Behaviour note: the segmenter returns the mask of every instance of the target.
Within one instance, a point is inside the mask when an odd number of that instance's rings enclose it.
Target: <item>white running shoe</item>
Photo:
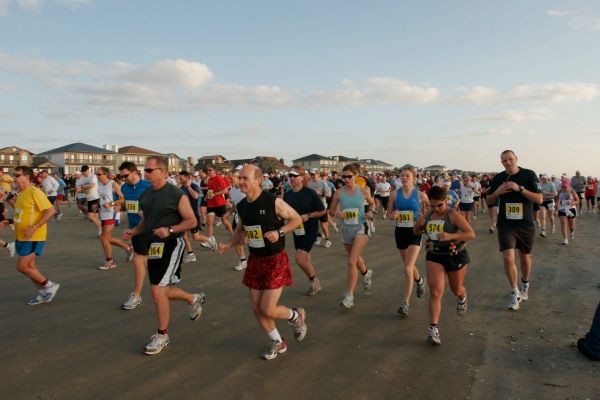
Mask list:
[[[353,307],[354,304],[353,299],[353,294],[349,293],[344,293],[344,296],[341,302],[341,305],[346,308],[350,308]]]
[[[52,301],[60,287],[60,284],[56,283],[57,282],[52,282],[50,286],[46,288],[43,288],[38,291],[38,295],[33,299],[28,302],[29,305],[37,305],[43,303],[48,303]]]
[[[373,272],[371,269],[367,269],[367,271],[363,276],[362,274],[363,289],[366,291],[370,289],[371,289],[372,283],[372,279]]]
[[[433,326],[429,326],[428,331],[428,333],[427,342],[432,344],[433,345],[441,345],[441,341],[439,331],[437,327]]]
[[[107,261],[102,265],[97,268],[100,270],[108,270],[116,268],[117,266],[116,262],[113,260],[109,261]]]
[[[294,335],[295,340],[298,342],[302,341],[305,337],[307,332],[307,326],[305,322],[306,318],[306,311],[302,308],[297,308],[298,317],[296,321],[292,322],[288,321],[288,324],[293,327]]]
[[[575,231],[573,231],[570,233],[570,237],[572,241],[575,237]]]
[[[209,245],[209,249],[214,252],[216,251],[218,247],[217,242],[214,236],[211,236],[209,239],[208,243]]]
[[[459,315],[463,315],[466,313],[468,306],[467,300],[467,296],[465,293],[465,296],[462,302],[461,303],[460,298],[457,297],[457,308],[456,306],[457,314]]]
[[[526,301],[528,300],[529,282],[527,283],[521,282],[520,285],[519,289],[521,296],[521,301]]]
[[[322,238],[321,236],[317,236],[317,239],[315,241],[314,246],[320,246],[321,244]]]
[[[520,307],[519,303],[521,302],[521,296],[519,292],[517,291],[512,291],[510,296],[508,306],[507,304],[508,309],[516,311],[517,309],[518,311]]]
[[[220,219],[217,219],[217,220],[215,224],[216,227],[218,227],[222,225],[222,223]]]
[[[206,300],[206,297],[203,292],[199,292],[195,294],[194,295],[194,300],[192,304],[190,304],[190,318],[192,321],[196,320],[201,316],[203,308],[202,307]]]
[[[58,213],[56,217],[56,221],[60,222],[61,221],[63,217],[63,213],[61,212],[59,213]]]
[[[6,248],[9,253],[10,258],[11,257],[14,257],[16,251],[15,246],[15,242],[8,242]]]
[[[276,358],[278,354],[281,354],[287,351],[287,345],[284,338],[282,338],[282,341],[277,341],[273,340],[271,344],[261,355],[264,359],[269,360]]]
[[[152,335],[150,343],[147,344],[144,349],[144,353],[148,355],[152,355],[157,354],[161,352],[163,348],[167,347],[170,343],[168,334],[161,334],[155,333],[157,334]]]
[[[128,300],[121,305],[122,310],[132,310],[142,303],[142,299],[140,296],[136,296],[134,292],[131,292],[129,296]]]
[[[318,277],[315,277],[310,283],[309,289],[307,290],[306,295],[311,296],[315,295],[322,290],[321,285],[319,280]]]
[[[397,312],[403,316],[408,316],[409,310],[409,303],[403,300],[400,306],[397,311]]]
[[[100,238],[102,234],[102,230],[100,228],[98,231],[97,237]]]
[[[425,292],[424,280],[423,276],[421,276],[419,281],[417,281],[415,282],[417,287],[416,290],[416,294],[418,298],[424,297],[423,296]]]
[[[565,238],[562,243],[564,245],[568,245],[569,243],[568,239]]]
[[[134,254],[133,246],[130,245],[128,249],[126,250],[125,250],[128,263],[129,262],[131,262],[133,258]]]
[[[328,239],[326,239],[323,245],[323,247],[328,248],[330,248],[332,244],[332,242]]]
[[[197,261],[196,257],[194,253],[189,253],[185,254],[182,260],[183,263],[195,262]]]
[[[240,260],[240,261],[237,265],[233,267],[234,270],[239,271],[245,270],[247,267],[247,260]]]

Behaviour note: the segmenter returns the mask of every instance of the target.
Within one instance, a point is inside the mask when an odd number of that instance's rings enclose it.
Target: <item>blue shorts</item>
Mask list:
[[[21,241],[17,240],[15,243],[15,247],[16,251],[19,256],[27,256],[35,252],[35,256],[41,256],[43,252],[45,245],[45,241]]]

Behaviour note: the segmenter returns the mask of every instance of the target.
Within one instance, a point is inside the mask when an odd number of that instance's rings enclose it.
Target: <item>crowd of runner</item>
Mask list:
[[[190,320],[198,320],[207,297],[203,292],[189,293],[177,286],[181,279],[181,264],[197,261],[191,241],[221,254],[234,248],[239,258],[234,270],[244,271],[243,284],[248,287],[252,309],[259,324],[271,341],[261,356],[271,360],[287,350],[287,343],[277,329],[276,320],[286,320],[291,327],[296,341],[301,342],[307,334],[307,311],[300,307],[289,308],[278,303],[284,287],[292,285],[292,269],[285,247],[285,236],[293,237],[294,260],[308,279],[306,295],[315,296],[322,290],[317,270],[310,253],[314,246],[331,247],[335,240],[331,231],[338,232],[347,254],[347,286],[339,303],[345,308],[353,308],[358,282],[366,292],[372,288],[373,271],[362,255],[375,230],[377,218],[395,223],[395,242],[404,271],[404,287],[397,312],[403,317],[408,317],[413,288],[420,299],[429,291],[429,319],[427,341],[435,345],[441,344],[440,320],[446,276],[456,300],[456,313],[463,316],[468,310],[468,291],[464,284],[470,261],[466,243],[476,238],[471,222],[487,212],[490,233],[496,232],[510,291],[507,308],[516,312],[529,297],[534,238],[537,234],[544,240],[555,234],[557,218],[563,246],[574,239],[578,214],[600,212],[598,179],[582,176],[578,170],[572,178],[541,175],[519,166],[516,154],[509,149],[500,155],[504,171],[494,175],[421,175],[409,167],[397,173],[364,174],[359,164],[347,164],[340,173],[309,170],[295,164],[283,175],[263,173],[256,165],[240,166],[231,171],[220,171],[215,166],[169,176],[165,159],[159,156],[150,156],[141,170],[133,163],[124,161],[115,172],[103,167],[92,170],[87,165],[71,177],[42,171],[37,175],[30,167],[19,166],[10,174],[0,171],[0,206],[1,228],[14,229],[15,241],[0,241],[10,257],[18,254],[17,269],[34,283],[37,293],[27,304],[34,305],[52,302],[61,285],[42,274],[37,264],[46,243],[49,221],[62,222],[61,207],[71,207],[72,197],[81,215],[96,229],[105,258],[98,267],[101,271],[117,268],[112,247],[121,248],[134,267],[134,288],[122,305],[122,310],[133,310],[142,303],[143,282],[148,274],[157,317],[157,329],[144,349],[145,354],[156,354],[169,344],[170,300],[188,303]],[[577,344],[582,352],[592,358],[600,357],[600,334],[593,330]],[[220,225],[227,231],[228,240],[218,243],[213,232]],[[425,269],[420,271],[415,262],[422,250],[426,253]],[[121,238],[113,236],[114,227],[127,223]]]

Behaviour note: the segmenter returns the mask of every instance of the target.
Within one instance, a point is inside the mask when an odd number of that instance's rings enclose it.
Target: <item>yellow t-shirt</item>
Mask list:
[[[12,177],[5,174],[4,175],[0,177],[0,187],[1,185],[4,189],[5,193],[9,193],[12,189],[12,184],[14,180]]]
[[[25,230],[30,226],[37,222],[44,210],[48,209],[53,207],[44,193],[38,188],[32,186],[20,192],[19,193],[15,205],[14,221],[15,223],[15,235],[17,240],[22,241],[45,241],[47,234],[47,224],[40,226],[34,233],[31,239],[26,238],[25,234]]]

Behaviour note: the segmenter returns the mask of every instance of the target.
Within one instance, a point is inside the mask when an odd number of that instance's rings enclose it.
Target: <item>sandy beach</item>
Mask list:
[[[0,294],[2,379],[0,399],[363,399],[600,399],[600,364],[591,362],[577,352],[574,342],[587,331],[600,296],[600,270],[596,245],[600,242],[599,217],[587,213],[578,218],[577,236],[568,247],[560,244],[559,234],[536,238],[530,296],[517,313],[505,309],[509,291],[495,234],[487,233],[488,216],[478,214],[474,226],[477,236],[468,246],[472,260],[466,282],[469,293],[469,311],[462,318],[455,314],[455,299],[447,287],[440,328],[443,345],[434,347],[426,343],[428,296],[418,300],[413,293],[409,317],[403,319],[396,313],[402,284],[401,261],[393,239],[393,222],[377,220],[377,229],[365,252],[366,265],[374,271],[372,291],[356,290],[354,308],[346,310],[339,305],[346,282],[346,255],[336,234],[331,248],[316,247],[311,253],[324,289],[315,297],[304,296],[308,280],[294,264],[294,285],[284,291],[281,303],[307,309],[308,336],[301,344],[293,341],[291,328],[281,321],[277,327],[288,339],[288,351],[270,362],[258,357],[268,340],[252,316],[246,288],[241,283],[242,273],[231,269],[237,263],[235,251],[221,256],[194,245],[199,262],[184,264],[182,287],[188,290],[202,289],[208,297],[201,319],[190,322],[186,303],[172,303],[170,334],[172,344],[156,356],[144,356],[141,351],[157,327],[148,282],[144,288],[143,304],[131,312],[119,309],[131,290],[134,274],[121,249],[114,249],[118,269],[103,272],[96,269],[104,259],[93,225],[82,220],[74,207],[65,209],[63,222],[50,224],[46,252],[39,260],[40,270],[62,285],[53,303],[31,307],[25,303],[35,295],[32,284],[15,270],[15,260],[2,253]],[[217,240],[225,240],[224,228],[217,228]],[[424,272],[424,255],[422,251],[417,267]],[[0,237],[10,238],[11,230],[2,230]],[[293,255],[292,240],[287,240],[288,251]]]

